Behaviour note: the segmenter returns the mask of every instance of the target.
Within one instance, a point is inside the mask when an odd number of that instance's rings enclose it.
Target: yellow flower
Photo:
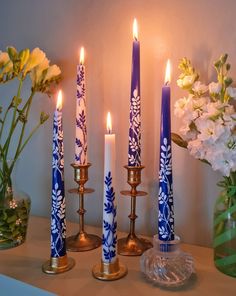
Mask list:
[[[13,67],[13,63],[10,60],[9,56],[7,52],[1,52],[0,50],[0,66],[4,68],[3,69],[1,73],[2,74],[12,71]]]
[[[26,75],[26,73],[30,71],[35,67],[42,63],[45,58],[45,53],[41,50],[38,48],[34,48],[36,49],[33,49],[26,64],[24,71],[24,75]]]
[[[49,67],[47,71],[46,75],[44,79],[44,82],[48,81],[54,78],[55,77],[59,76],[61,73],[61,72],[60,68],[56,65],[53,65]]]
[[[30,74],[30,77],[32,81],[32,85],[34,86],[39,83],[40,83],[43,77],[42,78],[43,72],[44,71],[49,67],[49,60],[45,57],[43,61],[40,64],[33,68]]]
[[[1,52],[0,50],[0,64],[4,65],[10,60],[9,56],[7,52]]]

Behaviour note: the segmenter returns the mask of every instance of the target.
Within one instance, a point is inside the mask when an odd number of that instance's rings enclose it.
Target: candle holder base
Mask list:
[[[99,247],[102,243],[102,241],[100,237],[96,235],[90,234],[88,234],[85,232],[81,233],[79,233],[76,235],[68,237],[66,241],[67,250],[70,251],[75,252],[79,252],[88,251]]]
[[[59,257],[51,257],[50,260],[46,261],[43,265],[42,267],[42,271],[48,274],[57,274],[62,273],[68,271],[74,267],[75,266],[75,262],[74,259],[66,257],[68,256],[66,255]]]
[[[153,282],[158,284],[161,286],[169,288],[182,286],[187,282],[190,277],[194,272],[194,266],[193,259],[191,255],[180,250],[180,239],[176,235],[175,240],[169,241],[162,241],[158,239],[158,235],[155,235],[153,240],[154,242],[154,247],[144,252],[142,256],[140,261],[141,265],[141,271],[145,274],[147,278]]]
[[[101,263],[94,266],[92,270],[92,273],[95,278],[104,281],[110,281],[117,280],[123,277],[127,274],[128,271],[126,266],[120,263],[119,264],[119,259],[115,259],[117,260],[113,263],[106,263],[102,261],[101,262]]]
[[[139,256],[143,254],[143,252],[147,250],[148,249],[152,248],[153,245],[152,244],[149,240],[142,238],[137,237],[136,235],[132,236],[128,235],[128,237],[119,239],[118,242],[118,254],[125,256]]]

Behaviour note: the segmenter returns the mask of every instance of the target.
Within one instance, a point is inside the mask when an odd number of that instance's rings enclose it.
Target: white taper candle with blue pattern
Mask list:
[[[84,54],[84,49],[82,46],[80,53],[80,62],[78,66],[77,67],[77,88],[76,111],[76,129],[75,152],[75,163],[81,165],[86,165],[87,163],[87,136],[86,113],[86,90],[85,77]]]
[[[160,155],[159,178],[159,200],[158,229],[159,239],[163,241],[169,241],[174,240],[175,235],[174,232],[174,216],[173,193],[172,168],[172,161],[171,138],[171,126],[170,103],[170,64],[169,59],[167,63],[166,73],[165,84],[162,89],[161,121],[160,138]]]
[[[135,18],[133,25],[133,36],[134,40],[133,40],[132,63],[131,86],[130,109],[130,114],[129,135],[128,158],[128,166],[141,166],[141,112],[140,89],[140,44],[138,40],[138,33],[137,22]]]
[[[110,113],[108,113],[107,118],[107,128],[108,132],[105,136],[105,142],[104,165],[104,188],[103,211],[103,224],[102,247],[102,261],[105,263],[113,263],[116,259],[116,255],[117,235],[116,231],[117,227],[116,213],[117,209],[116,205],[114,185],[115,161],[115,134],[111,134],[111,122]]]
[[[57,107],[54,113],[53,126],[53,149],[52,172],[52,194],[51,217],[51,257],[61,257],[66,255],[66,247],[65,243],[66,237],[66,230],[65,207],[64,179],[64,158],[63,139],[62,116],[62,94],[60,90],[58,94]]]

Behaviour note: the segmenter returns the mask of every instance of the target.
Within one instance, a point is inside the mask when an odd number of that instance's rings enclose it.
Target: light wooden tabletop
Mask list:
[[[121,262],[127,265],[128,269],[128,273],[125,278],[111,282],[105,282],[97,280],[92,277],[91,270],[93,266],[101,260],[101,248],[86,252],[68,252],[68,256],[74,258],[76,262],[76,266],[70,271],[57,275],[48,275],[43,273],[41,269],[42,264],[50,258],[50,223],[49,219],[38,217],[30,217],[29,230],[27,240],[23,245],[12,249],[0,251],[0,273],[4,274],[11,277],[62,296],[79,295],[89,296],[95,295],[108,296],[138,296],[145,295],[149,296],[156,295],[192,295],[200,296],[209,295],[236,296],[236,279],[225,275],[219,272],[214,266],[212,249],[192,245],[182,244],[182,249],[187,252],[191,253],[194,258],[196,273],[185,286],[171,291],[161,288],[147,281],[140,271],[140,257],[135,257],[119,256]],[[78,224],[67,222],[67,235],[75,234],[78,230]],[[94,227],[86,226],[86,232],[101,235],[101,229]],[[120,233],[117,234],[120,238]]]

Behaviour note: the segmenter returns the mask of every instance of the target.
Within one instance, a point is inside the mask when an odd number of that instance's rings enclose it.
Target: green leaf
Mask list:
[[[186,141],[177,134],[175,133],[171,133],[171,138],[174,143],[181,147],[186,148],[187,148],[188,143],[186,142],[188,141]]]
[[[8,217],[7,222],[9,223],[13,222],[17,220],[17,216],[15,215]]]

